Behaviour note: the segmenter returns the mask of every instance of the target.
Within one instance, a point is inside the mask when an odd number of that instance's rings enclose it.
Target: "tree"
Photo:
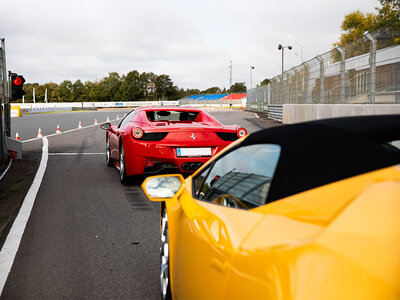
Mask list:
[[[157,76],[157,77],[155,81],[156,91],[157,96],[163,100],[167,97],[168,98],[172,98],[170,97],[177,93],[174,89],[173,83],[169,76],[165,74],[164,74]]]
[[[358,10],[345,16],[341,26],[342,31],[343,30],[347,32],[341,34],[339,42],[335,43],[334,46],[342,46],[358,39],[363,36],[364,32],[368,31],[369,32],[373,32],[376,27],[376,15],[369,13],[365,14]]]
[[[47,88],[47,92],[48,102],[56,102],[58,100],[57,97],[57,93],[58,85],[55,83],[50,83],[52,82],[44,84],[44,89],[46,90]]]
[[[99,85],[99,95],[103,102],[104,101],[113,101],[113,100],[120,95],[118,95],[121,83],[121,79],[119,74],[116,72],[110,72],[108,77],[103,78],[100,82]]]
[[[38,83],[25,83],[24,86],[25,95],[24,96],[24,101],[27,103],[32,103],[33,101],[33,88],[35,88],[35,95],[37,90],[37,89],[39,85]],[[22,103],[22,100],[21,101]]]
[[[369,45],[362,37],[366,31],[371,32],[375,31],[376,27],[376,15],[371,13],[365,14],[358,10],[345,16],[341,26],[342,31],[343,30],[347,32],[341,34],[339,41],[333,44],[335,48],[338,46],[342,48],[346,51],[346,58],[349,58],[361,55],[366,53],[370,50]],[[336,49],[332,49],[331,53],[332,57],[335,62],[340,60],[340,54]]]
[[[245,83],[243,82],[238,82],[234,84],[233,84],[230,89],[230,93],[246,93],[247,89]]]
[[[119,91],[124,101],[136,101],[144,98],[145,91],[143,85],[140,81],[140,75],[138,71],[134,70],[131,70],[126,76],[123,82],[121,83]]]
[[[62,102],[69,102],[73,101],[72,95],[73,85],[71,81],[69,80],[64,80],[59,86],[57,90],[57,99]]]
[[[201,92],[203,94],[216,94],[221,93],[221,91],[219,87],[213,87],[209,88]]]
[[[271,82],[271,80],[267,78],[263,80],[260,84],[260,86],[264,86],[270,84]]]
[[[72,93],[71,98],[76,102],[83,101],[83,96],[82,98],[84,91],[84,85],[79,79],[75,81],[75,82],[72,86]]]
[[[383,8],[378,8],[378,15],[376,19],[377,22],[376,27],[381,30],[391,33],[393,37],[397,39],[397,43],[400,42],[400,0],[379,0]]]

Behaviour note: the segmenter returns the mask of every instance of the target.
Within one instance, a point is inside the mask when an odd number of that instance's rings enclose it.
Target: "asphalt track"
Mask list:
[[[96,125],[48,137],[48,163],[28,222],[23,235],[20,246],[1,295],[1,299],[159,299],[159,204],[149,202],[144,196],[139,186],[135,185],[124,186],[120,184],[117,169],[105,166],[105,132]],[[65,118],[66,129],[73,129],[79,120],[85,125],[92,124],[95,117],[101,122],[108,116],[113,120],[118,112],[100,112],[104,118],[97,117],[96,112],[57,114],[24,117],[13,121],[13,128],[19,128],[28,139],[35,137],[28,134],[38,124],[47,130],[49,134],[54,133],[55,127],[61,118]],[[275,126],[275,122],[259,119],[253,113],[238,111],[212,113],[225,125],[236,124],[243,126],[251,133],[264,127]],[[41,156],[43,142],[41,138],[23,143],[24,156]]]

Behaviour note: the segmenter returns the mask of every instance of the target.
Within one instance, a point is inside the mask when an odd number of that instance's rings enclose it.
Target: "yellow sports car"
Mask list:
[[[166,175],[147,178],[141,186],[151,201],[161,201],[161,294],[163,299],[307,299],[400,299],[400,151],[396,146],[396,141],[400,140],[400,115],[329,119],[265,129],[236,141],[191,176],[185,179],[180,175]]]

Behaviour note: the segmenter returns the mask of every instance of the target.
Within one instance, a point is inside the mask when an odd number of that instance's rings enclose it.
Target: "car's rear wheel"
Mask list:
[[[160,271],[161,297],[163,300],[172,299],[171,295],[170,284],[169,260],[169,245],[168,224],[168,220],[166,208],[165,207],[162,214],[161,225],[161,237],[160,260]]]
[[[113,166],[113,162],[111,161],[110,152],[109,138],[107,134],[106,139],[106,164],[108,167],[112,167]]]
[[[126,173],[125,163],[124,148],[122,143],[120,146],[120,158],[119,162],[120,172],[120,180],[122,184],[127,184],[129,180],[127,179],[129,179]]]

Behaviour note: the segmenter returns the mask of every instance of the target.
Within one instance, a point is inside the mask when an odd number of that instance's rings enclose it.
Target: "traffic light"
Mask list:
[[[24,77],[15,73],[11,73],[11,96],[10,101],[15,101],[19,99],[22,99],[22,97],[25,93],[25,91],[23,89],[23,85],[25,81]]]

